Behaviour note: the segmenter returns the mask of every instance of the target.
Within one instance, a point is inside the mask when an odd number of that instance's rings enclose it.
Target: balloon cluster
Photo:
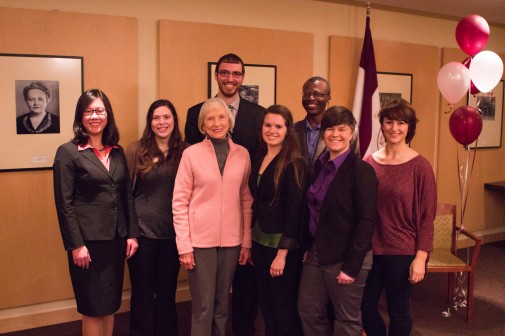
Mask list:
[[[488,50],[482,51],[489,39],[490,29],[485,19],[477,15],[469,15],[461,20],[457,25],[455,34],[457,43],[462,51],[469,55],[463,62],[451,62],[446,64],[440,69],[437,79],[438,88],[443,96],[451,106],[461,100],[470,89],[470,94],[489,93],[499,82],[503,74],[503,62],[497,54]],[[482,119],[479,113],[473,107],[464,106],[455,110],[452,114],[449,122],[451,134],[461,144],[466,146],[474,142],[478,137],[482,129]]]

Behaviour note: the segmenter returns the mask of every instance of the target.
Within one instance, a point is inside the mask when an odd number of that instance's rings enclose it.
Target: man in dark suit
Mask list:
[[[236,54],[226,54],[220,58],[216,66],[214,76],[219,88],[217,96],[225,102],[235,116],[235,124],[232,134],[233,141],[247,149],[252,161],[257,149],[262,117],[266,111],[263,107],[243,99],[238,91],[243,81],[245,74],[244,62]],[[238,265],[233,280],[232,305],[232,328],[235,336],[244,336],[255,335],[255,322],[258,312],[257,288],[254,271],[249,263],[243,266]],[[198,116],[203,102],[191,107],[188,111],[185,129],[185,141],[190,144],[194,144],[203,140],[205,135],[201,133],[198,127]]]
[[[295,123],[295,128],[301,152],[306,158],[309,165],[309,171],[311,171],[314,163],[325,150],[326,148],[320,134],[320,126],[323,112],[325,111],[331,99],[331,90],[329,82],[324,78],[315,76],[310,78],[304,83],[302,91],[302,104],[307,113],[306,117],[302,120]]]

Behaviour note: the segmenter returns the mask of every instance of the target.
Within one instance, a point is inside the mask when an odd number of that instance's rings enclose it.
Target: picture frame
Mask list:
[[[2,104],[0,114],[0,131],[3,141],[3,153],[0,157],[0,171],[51,169],[58,146],[70,140],[73,136],[72,128],[76,103],[83,90],[83,57],[76,56],[11,54],[1,54],[0,55],[0,71],[2,78],[0,85],[0,95]],[[29,118],[38,114],[42,115],[41,119]]]
[[[240,94],[243,98],[258,104],[266,108],[267,107],[276,104],[276,75],[277,67],[274,65],[244,64],[245,72],[243,82],[239,91]],[[218,91],[218,86],[214,76],[217,62],[208,62],[208,98],[214,97]]]
[[[467,105],[476,108],[481,114],[483,121],[483,127],[478,139],[468,147],[478,149],[489,148],[501,148],[502,129],[503,125],[504,91],[505,85],[502,79],[492,91],[492,94],[486,93],[487,94],[479,93],[475,95],[468,93]]]
[[[412,97],[413,75],[405,73],[377,72],[378,87],[380,99],[380,104],[381,108],[383,107],[391,101],[395,99],[403,98],[411,104],[412,104]]]

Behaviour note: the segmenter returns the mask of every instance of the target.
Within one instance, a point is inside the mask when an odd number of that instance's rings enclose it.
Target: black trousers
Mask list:
[[[234,336],[251,336],[255,335],[255,321],[258,314],[258,290],[253,266],[248,263],[245,266],[238,265],[235,271],[232,289],[232,328]]]
[[[410,309],[410,302],[412,290],[412,285],[409,281],[409,269],[414,257],[413,255],[374,255],[372,269],[367,279],[361,307],[364,331],[370,336],[410,336],[412,329],[412,321]],[[389,317],[389,332],[387,332],[386,324],[379,312],[378,306],[381,294],[384,289],[386,294],[387,309]]]
[[[132,336],[166,336],[170,335],[177,336],[177,317],[175,299],[178,275],[180,266],[175,239],[155,239],[140,237],[138,250],[134,256],[128,260],[131,288],[130,332]]]
[[[270,267],[277,254],[277,249],[269,247],[253,242],[253,254],[254,266],[259,292],[259,303],[265,326],[265,336],[302,336],[302,329],[297,308],[298,292],[299,285],[302,267],[302,256],[299,250],[289,251],[286,260],[284,271],[282,276],[273,278],[270,274]]]

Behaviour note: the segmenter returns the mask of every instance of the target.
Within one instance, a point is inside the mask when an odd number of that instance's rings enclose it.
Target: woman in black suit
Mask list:
[[[249,181],[249,187],[254,198],[253,209],[253,244],[252,253],[258,286],[260,306],[265,324],[265,336],[289,335],[302,335],[300,322],[296,306],[298,289],[302,263],[300,248],[301,219],[306,170],[306,163],[296,145],[292,116],[289,109],[281,105],[274,105],[269,107],[262,121],[261,136],[259,154],[252,168]]]
[[[114,313],[120,308],[124,270],[124,261],[135,254],[138,244],[136,238],[139,234],[138,223],[134,208],[129,177],[123,150],[118,144],[119,134],[115,124],[112,108],[108,98],[103,92],[97,89],[84,91],[77,103],[73,127],[74,131],[73,140],[60,146],[57,151],[53,167],[55,201],[59,223],[65,249],[68,253],[69,268],[78,310],[83,316],[82,335],[112,335],[114,320]]]
[[[321,123],[321,134],[328,150],[316,162],[307,195],[309,215],[308,222],[308,235],[311,245],[303,266],[298,302],[298,307],[305,335],[329,335],[331,328],[327,313],[327,305],[331,302],[334,311],[333,335],[361,335],[362,330],[360,309],[361,299],[366,279],[372,263],[371,241],[376,219],[376,207],[377,179],[373,168],[355,155],[349,147],[356,123],[351,111],[346,108],[334,106],[324,112]]]

